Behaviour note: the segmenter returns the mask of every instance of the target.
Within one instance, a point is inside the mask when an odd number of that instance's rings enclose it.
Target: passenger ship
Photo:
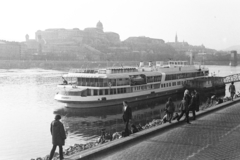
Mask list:
[[[190,65],[188,61],[169,61],[165,64],[159,61],[153,66],[151,61],[146,67],[142,61],[138,67],[121,67],[100,69],[76,70],[63,75],[64,83],[57,86],[62,90],[55,95],[55,100],[65,103],[68,108],[89,108],[111,106],[120,104],[124,101],[133,102],[155,98],[170,96],[170,95],[183,93],[183,86],[188,80],[192,80],[196,78],[208,76],[209,70],[203,66],[199,65],[198,66]]]

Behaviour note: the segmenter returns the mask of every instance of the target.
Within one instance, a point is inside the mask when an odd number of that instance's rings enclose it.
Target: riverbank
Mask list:
[[[121,132],[117,132],[111,135],[110,134],[106,134],[105,138],[104,138],[101,142],[99,138],[96,142],[91,142],[84,144],[74,144],[74,146],[71,146],[64,151],[64,153],[65,157],[71,159],[71,160],[75,160],[79,159],[80,156],[82,160],[83,159],[94,159],[101,155],[117,150],[122,147],[133,143],[139,141],[143,140],[149,136],[153,135],[157,133],[158,134],[166,131],[172,128],[183,124],[183,121],[178,122],[175,120],[172,121],[172,124],[167,123],[160,117],[159,119],[155,119],[152,121],[140,127],[142,129],[139,129],[139,125],[137,128],[140,130],[135,133],[127,137],[122,137]],[[240,101],[240,98],[236,98],[233,102],[228,100],[231,100],[226,98],[224,103],[218,105],[212,104],[211,105],[207,104],[203,105],[200,107],[200,111],[195,114],[197,114],[197,118],[201,118],[200,117],[218,110],[231,105]],[[56,154],[56,158],[60,155]],[[106,133],[109,133],[107,131],[106,129]],[[45,158],[47,157],[49,156],[45,156]]]
[[[76,68],[92,68],[97,67],[116,66],[122,66],[120,65],[129,66],[137,66],[139,62],[130,61],[118,62],[113,61],[109,62],[101,61],[50,61],[26,60],[0,60],[0,69],[25,69],[38,68],[56,70],[61,70],[68,71],[69,69]],[[206,60],[205,65],[224,65],[228,66],[230,62],[226,61],[216,61],[218,62],[212,61],[207,61]]]
[[[155,126],[153,126],[153,127],[136,133],[124,138],[118,139],[114,141],[93,147],[93,148],[75,154],[71,156],[65,157],[71,159],[71,160],[96,159],[101,155],[106,154],[108,154],[119,149],[121,149],[128,145],[130,145],[134,143],[139,142],[143,140],[147,137],[151,136],[155,134],[159,134],[168,131],[168,130],[181,125],[185,124],[186,123],[182,121],[178,122],[175,119],[171,124],[169,123],[165,123],[161,125]],[[233,101],[228,101],[223,103],[200,111],[196,113],[198,119],[199,118],[206,115],[207,115],[224,108],[229,107],[235,103],[239,103],[240,99],[240,98],[238,98]]]

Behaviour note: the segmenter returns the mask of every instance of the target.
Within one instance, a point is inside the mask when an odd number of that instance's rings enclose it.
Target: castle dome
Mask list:
[[[96,26],[96,28],[102,30],[103,32],[103,24],[99,21]]]

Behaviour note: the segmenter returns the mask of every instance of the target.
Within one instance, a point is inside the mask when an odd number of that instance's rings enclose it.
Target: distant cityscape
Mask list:
[[[103,24],[99,21],[95,27],[85,28],[83,31],[77,28],[69,29],[59,28],[47,29],[43,31],[39,30],[35,32],[35,36],[32,40],[27,33],[24,42],[11,42],[3,40],[0,41],[0,60],[40,60],[63,61],[149,61],[174,59],[179,60],[188,59],[189,53],[193,53],[196,59],[200,60],[204,59],[229,61],[230,57],[229,52],[223,51],[218,51],[213,49],[207,48],[203,45],[195,46],[191,45],[187,42],[180,42],[176,33],[174,42],[166,42],[161,39],[157,39],[143,36],[137,37],[130,37],[123,41],[121,41],[118,33],[112,32],[104,32]]]

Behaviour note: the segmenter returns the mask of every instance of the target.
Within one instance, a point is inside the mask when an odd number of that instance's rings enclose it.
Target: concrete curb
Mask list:
[[[113,151],[131,144],[145,138],[155,134],[158,133],[158,134],[166,131],[174,127],[179,126],[185,124],[185,122],[181,121],[177,122],[175,119],[172,123],[167,123],[157,126],[141,131],[124,138],[119,139],[103,144],[97,146],[92,148],[75,154],[68,157],[69,160],[80,160],[87,159],[87,160],[92,159],[96,159],[100,156],[98,155],[106,154]],[[196,113],[197,118],[202,117],[206,115],[216,111],[227,107],[236,103],[240,101],[240,97],[233,100],[235,101],[229,101],[200,111]]]

